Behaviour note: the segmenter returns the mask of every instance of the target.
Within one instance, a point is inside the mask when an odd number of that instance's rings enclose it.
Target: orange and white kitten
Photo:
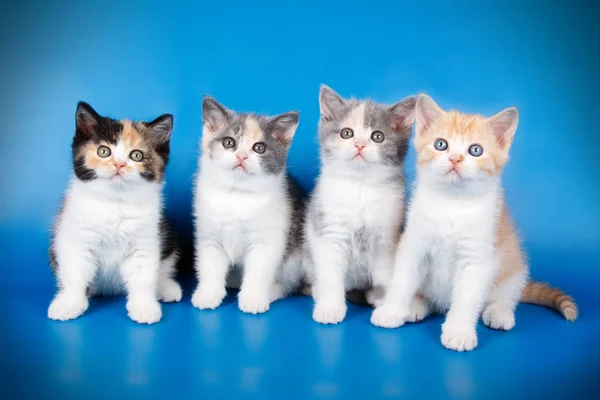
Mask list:
[[[477,345],[476,325],[480,315],[487,326],[495,329],[510,330],[515,324],[514,312],[519,301],[554,307],[569,321],[576,320],[578,312],[573,300],[556,289],[529,281],[528,266],[520,246],[518,237],[504,200],[500,179],[502,169],[508,159],[509,151],[518,123],[518,112],[516,108],[508,108],[489,118],[452,111],[444,111],[428,96],[420,94],[416,107],[416,136],[414,142],[418,156],[418,178],[415,192],[408,210],[406,229],[400,240],[394,275],[383,301],[373,312],[370,322],[379,327],[396,328],[407,322],[420,321],[431,311],[447,312],[442,328],[441,342],[447,348],[459,351],[473,350]]]

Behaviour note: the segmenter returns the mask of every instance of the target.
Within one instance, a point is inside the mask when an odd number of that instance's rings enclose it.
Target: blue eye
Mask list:
[[[434,144],[434,147],[439,151],[443,151],[447,149],[448,148],[448,144],[446,140],[442,139],[437,139]]]
[[[469,147],[469,154],[473,156],[474,157],[478,157],[482,155],[483,153],[483,148],[479,145],[475,144]]]

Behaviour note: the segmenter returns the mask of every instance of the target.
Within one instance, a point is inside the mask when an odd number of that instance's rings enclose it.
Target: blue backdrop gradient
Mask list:
[[[228,1],[38,1],[2,2],[0,17],[0,122],[0,245],[1,388],[15,397],[100,398],[106,396],[265,398],[377,398],[401,396],[431,398],[580,398],[599,388],[600,349],[597,283],[600,277],[600,124],[599,3],[580,1],[432,1],[410,2],[376,1]],[[520,306],[514,331],[502,334],[480,327],[480,348],[467,355],[444,350],[439,343],[440,316],[392,332],[369,326],[369,310],[351,306],[347,322],[331,328],[311,322],[311,299],[294,297],[275,304],[266,316],[246,316],[237,311],[232,294],[224,308],[210,313],[192,309],[189,298],[194,282],[188,278],[182,304],[164,306],[164,320],[156,326],[138,326],[127,319],[123,299],[96,300],[83,318],[65,324],[47,320],[46,311],[55,287],[46,259],[49,230],[71,173],[70,149],[76,103],[84,99],[100,113],[119,118],[152,119],[163,113],[174,113],[172,156],[167,172],[166,205],[188,250],[181,269],[190,271],[192,181],[197,164],[202,95],[209,94],[233,109],[273,114],[295,109],[300,111],[300,123],[289,157],[289,167],[309,190],[318,172],[318,89],[323,82],[342,94],[391,103],[418,92],[428,92],[442,107],[490,115],[514,104],[520,111],[520,124],[504,175],[505,193],[531,259],[534,278],[550,281],[572,294],[581,305],[581,318],[571,325],[549,310],[531,306]],[[405,167],[412,180],[415,161],[412,152]]]

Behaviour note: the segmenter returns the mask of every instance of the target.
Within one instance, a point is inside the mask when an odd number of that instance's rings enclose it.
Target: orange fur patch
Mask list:
[[[447,157],[447,153],[438,151],[433,147],[436,139],[441,138],[446,139],[449,143],[454,140],[459,139],[467,143],[482,145],[484,151],[483,155],[474,159],[479,169],[491,176],[499,175],[508,158],[508,147],[502,148],[497,141],[492,132],[486,117],[479,115],[461,113],[453,110],[443,113],[441,117],[436,121],[422,134],[416,136],[414,142],[418,155],[418,162],[420,166],[439,156]],[[467,148],[462,156],[469,157]]]

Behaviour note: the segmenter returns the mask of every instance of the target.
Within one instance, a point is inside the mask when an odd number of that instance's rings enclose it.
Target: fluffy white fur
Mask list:
[[[306,222],[305,237],[313,262],[305,262],[306,273],[309,281],[313,282],[312,293],[316,303],[313,312],[313,319],[318,322],[328,324],[341,322],[345,317],[347,308],[345,298],[345,292],[352,289],[368,287],[371,282],[373,286],[386,287],[391,278],[394,261],[394,251],[402,216],[402,207],[397,206],[404,201],[404,187],[399,183],[391,188],[387,182],[384,186],[380,185],[394,175],[388,170],[375,168],[367,173],[343,169],[333,165],[324,167],[311,201],[318,204],[319,209],[327,215],[327,229],[319,234],[316,233],[313,218],[308,218]],[[372,242],[373,247],[367,252],[360,252],[360,246],[352,240],[354,232],[364,228],[371,233],[378,232],[378,238]],[[372,297],[368,291],[367,298]]]
[[[501,204],[498,203],[500,189],[497,182],[491,183],[479,193],[459,196],[454,193],[445,193],[421,175],[408,212],[407,229],[400,242],[395,273],[383,304],[374,311],[371,320],[374,325],[391,328],[400,326],[406,321],[417,321],[427,316],[429,305],[414,294],[420,289],[431,305],[442,311],[449,310],[442,328],[442,343],[453,350],[471,350],[477,345],[476,324],[499,266],[499,260],[495,251],[496,237],[495,227]],[[515,305],[527,277],[523,277],[523,285],[514,286]]]
[[[382,304],[374,310],[370,321],[375,325],[388,328],[400,327],[405,321],[413,322],[424,318],[432,307],[447,314],[442,327],[441,343],[447,348],[459,351],[473,350],[477,345],[476,324],[486,303],[490,305],[483,316],[489,326],[510,330],[514,324],[514,310],[527,279],[527,269],[523,270],[494,290],[490,290],[501,264],[501,255],[496,250],[498,225],[503,206],[503,199],[499,176],[488,176],[477,167],[476,160],[468,155],[469,142],[460,135],[447,138],[450,151],[447,156],[441,156],[419,167],[418,180],[408,212],[406,230],[400,241],[394,275]],[[416,130],[419,136],[442,112],[429,97],[420,96],[416,110],[417,123]],[[513,116],[501,134],[511,141],[516,127],[516,114],[509,109]],[[464,155],[460,169],[461,179],[453,172],[448,172],[452,165],[450,159]],[[419,290],[427,300],[415,295]],[[447,132],[440,132],[441,137]]]
[[[192,297],[192,304],[199,309],[216,309],[226,295],[226,287],[239,288],[238,305],[241,311],[254,314],[268,311],[271,303],[287,294],[298,281],[300,272],[298,255],[289,253],[286,263],[282,263],[286,256],[286,246],[291,225],[292,203],[286,196],[285,183],[285,167],[281,173],[269,174],[262,171],[257,154],[249,150],[254,145],[252,136],[247,133],[242,139],[237,151],[224,151],[213,159],[207,154],[201,156],[195,190],[194,211],[196,226],[195,244],[198,285]],[[216,133],[207,118],[203,128],[203,136],[206,140]],[[245,156],[245,171],[235,167],[239,162],[237,158],[242,152]],[[256,124],[250,117],[246,123],[247,132],[253,131]],[[285,134],[291,140],[298,124],[294,124]]]
[[[91,295],[127,293],[127,310],[130,318],[139,323],[155,323],[161,319],[161,307],[157,299],[168,302],[181,300],[181,287],[171,278],[177,258],[175,253],[160,263],[160,240],[158,231],[161,208],[161,184],[145,183],[131,187],[126,181],[115,184],[99,178],[86,183],[73,178],[65,197],[63,209],[57,220],[54,248],[58,268],[56,272],[59,290],[48,310],[49,319],[66,320],[77,318],[88,308],[87,289]]]
[[[377,149],[371,144],[364,148],[363,155],[365,162],[355,158],[357,151],[355,143],[369,144],[373,129],[365,126],[364,116],[365,109],[363,104],[353,110],[339,123],[339,127],[352,127],[355,136],[337,146],[335,157],[322,165],[321,174],[311,199],[305,227],[305,237],[308,254],[304,267],[307,280],[312,283],[312,293],[315,300],[313,319],[317,322],[327,324],[339,323],[344,319],[347,311],[345,292],[352,289],[365,289],[371,286],[386,286],[391,278],[396,244],[404,210],[404,182],[396,167],[380,162]],[[361,230],[366,234],[358,244],[356,234]],[[367,300],[374,302],[372,292],[367,292]],[[322,113],[326,113],[325,105],[322,101]]]

